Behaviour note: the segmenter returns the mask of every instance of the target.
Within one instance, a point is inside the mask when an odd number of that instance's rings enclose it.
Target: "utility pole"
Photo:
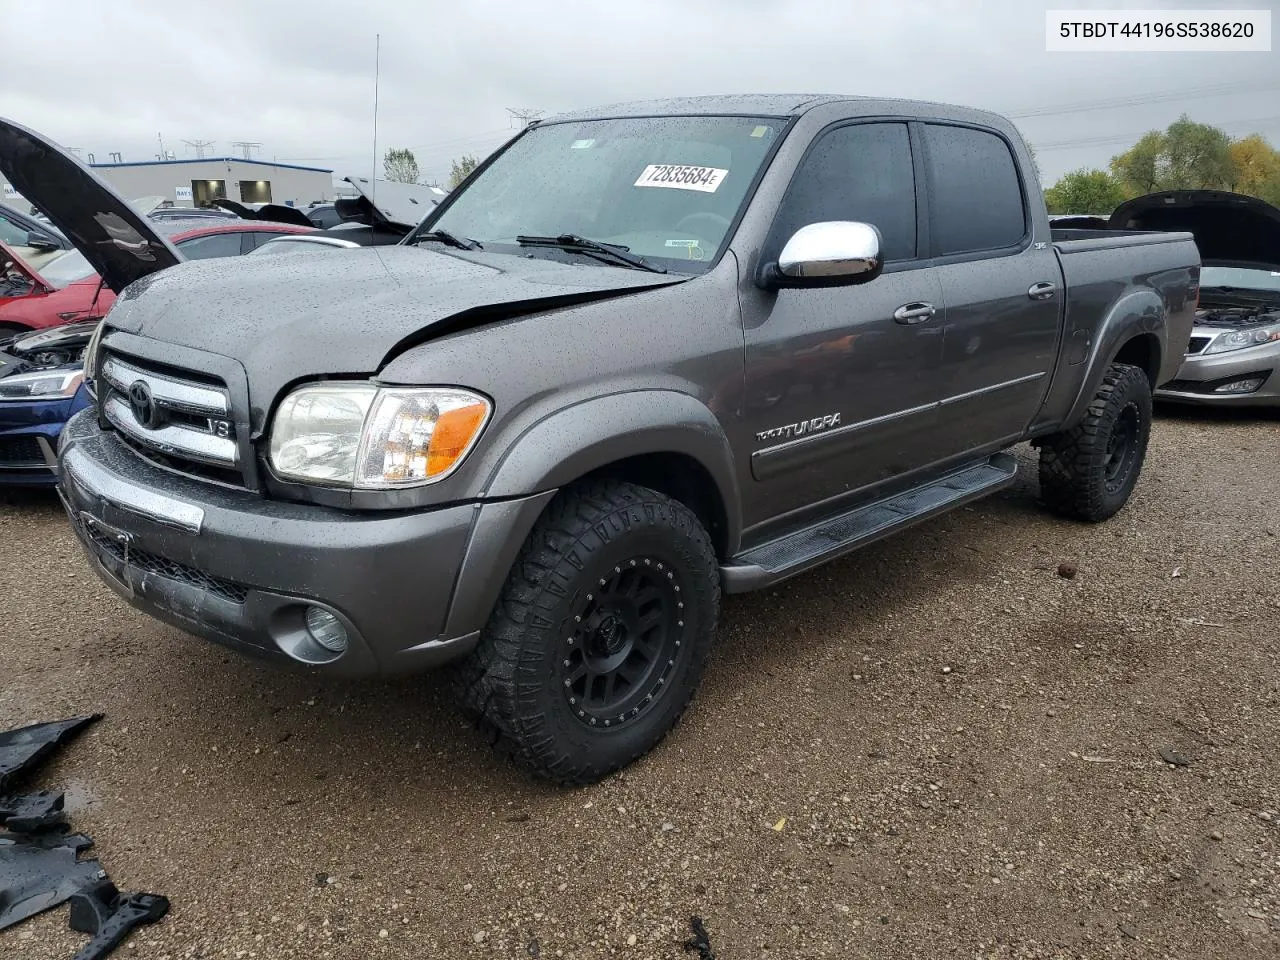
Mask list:
[[[241,148],[243,159],[252,159],[252,151],[258,149],[263,145],[259,142],[241,141],[233,141],[231,146]]]
[[[197,159],[204,159],[205,155],[205,148],[214,144],[214,141],[190,140],[183,140],[184,143],[195,151]]]
[[[521,121],[521,126],[526,127],[530,126],[539,118],[543,115],[545,111],[540,109],[516,108],[507,108],[511,121]]]

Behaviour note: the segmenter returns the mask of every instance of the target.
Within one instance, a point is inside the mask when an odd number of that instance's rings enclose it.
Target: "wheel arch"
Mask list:
[[[1063,428],[1069,428],[1080,421],[1101,384],[1109,367],[1116,362],[1132,364],[1142,369],[1153,389],[1160,378],[1160,371],[1169,336],[1167,311],[1163,299],[1153,289],[1137,289],[1117,301],[1100,323],[1087,359],[1088,372],[1063,423]]]
[[[724,557],[736,550],[740,535],[740,501],[729,442],[718,419],[706,405],[691,395],[665,390],[644,390],[614,394],[577,404],[539,420],[512,441],[485,485],[484,499],[519,497],[564,487],[582,479],[608,478],[633,482],[658,490],[690,507],[707,526],[719,553]]]

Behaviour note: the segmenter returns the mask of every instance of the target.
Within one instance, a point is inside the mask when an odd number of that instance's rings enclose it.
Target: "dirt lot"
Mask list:
[[[75,786],[75,827],[91,834],[119,886],[167,893],[175,907],[163,924],[139,932],[119,955],[159,958],[679,957],[691,915],[703,916],[718,957],[1277,957],[1280,935],[1280,416],[1164,415],[1135,502],[1110,523],[1092,528],[1053,520],[1037,508],[1034,472],[1007,494],[931,523],[765,595],[729,599],[708,680],[682,726],[646,761],[594,788],[566,792],[529,782],[490,754],[451,709],[436,680],[345,686],[277,673],[181,635],[129,610],[90,576],[52,496],[9,495],[0,502],[0,728],[97,710],[107,718],[61,755],[40,782]],[[17,960],[71,957],[84,938],[67,932],[65,907],[0,934],[0,955]],[[1191,762],[1175,768],[1158,757],[1171,747]]]

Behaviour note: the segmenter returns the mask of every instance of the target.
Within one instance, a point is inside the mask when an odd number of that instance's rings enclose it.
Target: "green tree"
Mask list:
[[[1231,138],[1222,130],[1207,124],[1196,123],[1185,115],[1169,126],[1164,135],[1163,166],[1167,189],[1229,189],[1236,178],[1235,162],[1231,152]]]
[[[1253,134],[1233,142],[1229,148],[1235,165],[1235,179],[1231,186],[1233,191],[1266,198],[1280,186],[1280,154],[1261,134]]]
[[[1229,189],[1238,179],[1237,162],[1232,153],[1232,140],[1224,131],[1214,126],[1195,122],[1184,115],[1163,131],[1149,131],[1133,147],[1111,159],[1111,171],[1130,196],[1168,190],[1207,189]]]
[[[1089,214],[1107,215],[1126,199],[1124,189],[1114,176],[1102,170],[1079,169],[1063,175],[1053,186],[1046,190],[1044,196],[1050,213]]]
[[[409,183],[417,183],[419,176],[419,167],[413,152],[406,148],[389,148],[384,157],[384,175],[387,180],[396,182]]]
[[[449,180],[450,189],[456,188],[476,167],[479,161],[473,156],[465,155],[460,158],[453,160]]]
[[[1112,158],[1110,168],[1113,175],[1127,193],[1135,196],[1155,192],[1161,189],[1160,161],[1164,148],[1164,135],[1158,131],[1150,131],[1144,135],[1127,151]]]

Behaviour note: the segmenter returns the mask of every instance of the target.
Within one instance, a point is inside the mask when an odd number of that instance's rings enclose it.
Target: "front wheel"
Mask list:
[[[681,503],[650,489],[625,482],[599,481],[569,487],[554,500],[527,539],[476,650],[458,669],[462,706],[492,738],[495,746],[533,774],[565,784],[592,783],[652,750],[678,720],[695,693],[705,667],[717,619],[720,596],[719,568],[710,538],[696,516]]]
[[[1148,445],[1152,421],[1152,390],[1145,371],[1132,365],[1113,363],[1108,369],[1082,421],[1070,429],[1040,440],[1040,481],[1042,498],[1050,510],[1066,517],[1096,523],[1114,515],[1126,504],[1139,478]]]

